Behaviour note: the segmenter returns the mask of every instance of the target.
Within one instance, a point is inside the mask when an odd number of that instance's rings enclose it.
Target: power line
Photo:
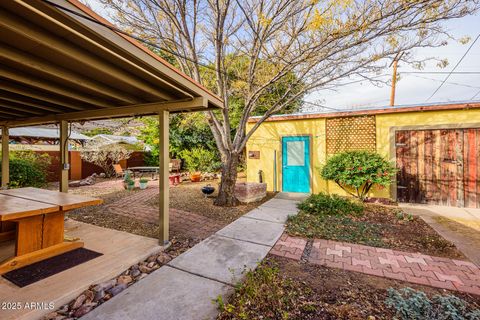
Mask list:
[[[467,55],[473,46],[480,37],[480,32],[475,39],[468,48],[461,58],[454,67],[451,71],[445,78],[442,82],[426,101],[429,101],[443,86],[452,74],[463,60]]]
[[[444,83],[454,85],[461,86],[476,89],[480,89],[480,87],[476,86],[473,86],[465,84],[454,82],[446,82]],[[414,77],[423,79],[428,80],[439,82],[442,82],[442,80],[432,78],[416,75],[411,75]]]
[[[320,107],[321,108],[328,109],[336,111],[343,111],[340,109],[335,108],[331,107],[328,107],[323,105],[308,101],[303,101],[303,103],[308,104],[312,106]]]
[[[472,97],[470,100],[474,100],[479,94],[480,96],[480,90],[473,96]]]
[[[398,73],[403,74],[443,74],[466,75],[475,75],[480,74],[480,71],[464,71],[454,72],[430,71],[401,71]]]

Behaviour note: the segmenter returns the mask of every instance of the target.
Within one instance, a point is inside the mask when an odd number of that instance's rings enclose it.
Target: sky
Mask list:
[[[431,99],[427,100],[441,83],[447,74],[401,74],[402,71],[418,71],[407,65],[398,64],[398,69],[401,79],[397,83],[395,105],[405,105],[470,100],[480,89],[480,73],[475,75],[455,74],[451,75],[445,84]],[[317,91],[309,95],[305,100],[320,103],[328,107],[343,109],[370,107],[380,107],[389,105],[391,87],[387,85],[376,86],[366,81],[364,82],[339,87],[337,91]],[[436,66],[437,62],[432,61],[426,65],[422,72],[432,71],[437,72],[451,71],[455,65],[459,61],[480,31],[480,15],[476,15],[448,21],[445,26],[454,37],[459,38],[465,36],[471,36],[471,41],[464,45],[454,41],[450,40],[447,46],[435,48],[419,48],[412,52],[416,57],[435,57],[449,60],[449,65],[442,69]],[[480,38],[472,48],[455,71],[480,71]],[[389,68],[383,73],[388,74],[384,79],[391,79],[393,70]],[[480,94],[474,99],[480,101]]]
[[[474,45],[455,71],[479,72],[479,74],[452,74],[444,85],[433,97],[429,98],[445,78],[447,74],[402,74],[402,72],[419,71],[405,64],[399,63],[398,68],[400,79],[397,83],[396,90],[395,105],[408,105],[443,102],[464,101],[472,100],[473,96],[480,91],[480,38]],[[378,107],[383,107],[389,105],[391,87],[387,84],[375,85],[366,81],[339,87],[335,90],[323,90],[315,91],[307,95],[304,100],[325,106],[332,109],[348,109]],[[437,61],[428,62],[422,72],[450,72],[467,50],[473,41],[480,33],[480,14],[459,19],[447,21],[445,27],[451,35],[457,38],[468,36],[472,39],[468,44],[461,44],[453,40],[449,40],[448,45],[436,48],[420,48],[410,52],[419,59],[433,57],[441,59],[446,59],[450,62],[447,67],[442,69],[436,66]],[[107,13],[98,0],[81,0],[99,14],[107,18]],[[392,76],[392,68],[384,69],[385,76],[381,80],[390,80]],[[307,112],[324,111],[329,109],[320,109],[311,105],[302,111]],[[358,77],[342,81],[347,82],[358,80]],[[474,100],[480,101],[480,92]]]

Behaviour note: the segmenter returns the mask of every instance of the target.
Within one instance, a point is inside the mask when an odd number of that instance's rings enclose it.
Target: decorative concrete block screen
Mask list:
[[[361,150],[376,151],[376,133],[375,116],[359,116],[355,117],[345,117],[326,119],[326,140],[327,154],[336,154],[344,151]]]

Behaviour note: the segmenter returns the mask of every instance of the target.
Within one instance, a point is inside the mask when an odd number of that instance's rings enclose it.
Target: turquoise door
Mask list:
[[[310,192],[310,145],[308,136],[297,136],[293,137],[282,137],[282,191],[287,192],[297,192],[306,193]]]

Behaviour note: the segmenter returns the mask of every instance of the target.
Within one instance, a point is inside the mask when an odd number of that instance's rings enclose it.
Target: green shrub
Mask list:
[[[218,170],[220,164],[215,153],[211,151],[205,149],[199,148],[193,148],[189,150],[185,150],[181,152],[181,156],[185,162],[186,169],[192,172],[210,172]]]
[[[375,224],[359,220],[358,217],[363,216],[364,207],[363,203],[336,195],[321,194],[312,195],[298,205],[300,213],[294,216],[288,217],[286,229],[289,234],[311,238],[317,238],[358,243],[374,246],[382,246],[381,229]]]
[[[51,162],[50,156],[47,154],[40,154],[30,151],[19,151],[10,153],[10,166],[9,164],[10,175],[9,188],[30,187],[43,187],[47,182],[47,173],[48,167]]]
[[[362,244],[371,246],[382,247],[385,245],[382,239],[381,226],[364,221],[358,221],[346,216],[334,216],[309,214],[302,211],[298,214],[294,216],[289,216],[287,221],[286,228],[287,233],[294,236],[298,236],[310,238],[319,238],[329,240],[341,241]]]
[[[405,288],[398,290],[391,288],[388,291],[388,297],[385,302],[387,306],[395,309],[397,318],[404,320],[476,320],[480,319],[480,309],[469,310],[467,303],[463,300],[453,295],[436,295],[430,300],[424,292],[415,290],[410,288]]]
[[[351,214],[352,215],[358,215],[363,213],[364,208],[362,204],[358,203],[346,198],[335,195],[330,195],[322,193],[317,194],[313,194],[305,200],[298,205],[299,209],[307,213],[317,215],[334,215],[338,216]]]
[[[350,151],[338,154],[327,160],[326,165],[321,169],[321,177],[327,180],[332,180],[344,190],[351,195],[360,199],[363,201],[372,187],[375,185],[386,187],[390,184],[393,177],[396,173],[396,169],[392,164],[377,153],[365,151]],[[356,190],[354,194],[350,189]]]

